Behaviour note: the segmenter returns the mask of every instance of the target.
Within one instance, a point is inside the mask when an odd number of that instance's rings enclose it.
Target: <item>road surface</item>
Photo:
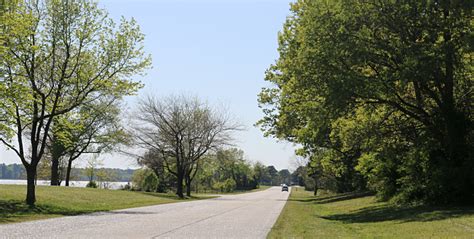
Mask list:
[[[142,238],[265,238],[278,217],[287,200],[289,193],[281,191],[280,187],[273,187],[263,191],[234,195],[227,195],[213,199],[168,204],[128,209],[115,211],[49,219],[22,223],[0,225],[0,238]]]

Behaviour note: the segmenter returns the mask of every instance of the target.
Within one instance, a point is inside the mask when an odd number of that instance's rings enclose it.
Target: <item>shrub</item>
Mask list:
[[[89,181],[86,186],[88,188],[97,188],[98,186],[96,182],[94,181]]]
[[[235,187],[236,187],[236,183],[233,179],[229,178],[222,182],[218,182],[214,183],[213,188],[220,191],[221,192],[230,192],[234,191]]]
[[[128,183],[126,184],[122,186],[121,185],[121,190],[125,190],[128,191],[132,190],[132,188],[130,184],[131,183]]]
[[[132,190],[145,191],[156,191],[158,184],[158,178],[152,170],[147,168],[143,168],[135,171],[132,177]]]
[[[150,170],[152,172],[147,172],[143,181],[142,182],[142,187],[141,185],[142,190],[148,192],[155,191],[157,190],[158,182],[158,178],[155,174],[155,173]]]

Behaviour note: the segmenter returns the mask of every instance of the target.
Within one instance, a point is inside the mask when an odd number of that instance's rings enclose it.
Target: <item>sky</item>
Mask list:
[[[257,128],[253,126],[263,115],[257,104],[257,95],[263,87],[271,86],[264,79],[265,70],[278,58],[277,37],[289,12],[289,1],[283,0],[99,0],[99,6],[106,9],[112,18],[117,21],[123,16],[128,19],[132,17],[137,21],[145,35],[145,52],[151,55],[153,60],[153,68],[146,71],[146,75],[135,77],[145,84],[138,97],[127,98],[127,106],[133,110],[135,103],[140,96],[154,95],[159,97],[171,94],[188,94],[195,95],[215,106],[224,106],[239,122],[245,126],[246,130],[235,135],[235,145],[244,150],[247,159],[261,162],[267,165],[273,165],[278,169],[289,168],[294,157],[294,145],[284,142],[278,142],[274,139],[263,137],[263,133]],[[135,168],[134,159],[128,159],[118,155],[104,155],[104,167]],[[11,150],[6,152],[2,146],[0,150],[0,162],[11,163],[20,163]]]

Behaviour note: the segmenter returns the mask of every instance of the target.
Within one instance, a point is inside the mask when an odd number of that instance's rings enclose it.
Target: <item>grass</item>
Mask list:
[[[382,202],[377,202],[374,196],[363,194],[344,194],[314,197],[311,192],[305,191],[301,188],[293,188],[289,199],[276,223],[267,237],[272,238],[474,238],[474,207],[401,207]]]
[[[115,190],[109,190],[86,188],[60,187],[37,186],[36,194],[37,198],[37,203],[35,207],[30,207],[24,203],[26,191],[26,186],[20,185],[0,185],[0,223],[8,223],[25,221],[71,215],[113,210],[136,207],[178,202],[186,200],[191,200],[213,198],[209,196],[197,196],[185,199],[180,199],[174,195],[170,194],[165,194],[138,192]]]

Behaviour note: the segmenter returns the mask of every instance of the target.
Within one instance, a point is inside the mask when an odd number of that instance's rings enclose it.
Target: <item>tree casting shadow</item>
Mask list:
[[[416,221],[421,222],[425,222],[456,218],[470,215],[474,215],[474,208],[470,207],[450,207],[438,208],[425,206],[413,207],[400,207],[388,205],[378,206],[367,207],[350,213],[338,214],[321,217],[325,219],[341,221],[345,223],[365,223],[389,221],[412,222]]]
[[[62,215],[67,216],[78,215],[87,213],[91,213],[94,211],[80,210],[75,210],[73,211],[66,209],[58,207],[54,207],[47,205],[42,204],[38,205],[32,207],[26,204],[25,202],[17,200],[0,200],[0,223],[14,222],[16,218],[26,215],[36,214],[43,215]]]
[[[341,201],[359,198],[375,195],[373,193],[369,192],[358,192],[356,193],[346,193],[329,196],[320,196],[312,198],[298,199],[299,198],[295,199],[291,198],[287,200],[289,201],[308,202],[312,202],[318,204],[323,204]]]

